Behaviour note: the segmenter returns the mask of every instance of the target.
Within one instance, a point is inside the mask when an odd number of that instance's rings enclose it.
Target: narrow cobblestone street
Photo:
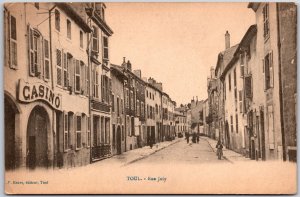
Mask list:
[[[132,165],[155,164],[159,163],[160,164],[173,164],[171,165],[183,163],[187,165],[192,164],[198,164],[212,162],[216,163],[217,162],[229,162],[223,159],[222,160],[218,160],[216,155],[209,144],[206,140],[200,140],[199,144],[193,143],[187,144],[187,142],[183,139],[182,138],[179,142],[172,145],[160,151],[155,153],[144,159],[142,159],[136,162],[131,164]]]

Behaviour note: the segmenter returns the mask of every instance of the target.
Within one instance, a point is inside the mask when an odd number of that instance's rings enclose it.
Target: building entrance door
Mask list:
[[[16,164],[15,149],[15,117],[17,112],[15,110],[9,99],[5,97],[5,101],[4,105],[5,109],[4,115],[5,119],[4,121],[5,127],[5,169],[8,170],[14,169]]]
[[[120,126],[118,126],[117,131],[117,142],[116,140],[117,144],[117,154],[121,154],[122,153],[121,146],[121,130]]]
[[[32,111],[29,117],[28,125],[27,130],[27,166],[31,169],[33,169],[37,167],[47,167],[49,166],[48,157],[48,147],[47,136],[49,128],[49,118],[46,111],[41,107],[37,107],[32,110]]]

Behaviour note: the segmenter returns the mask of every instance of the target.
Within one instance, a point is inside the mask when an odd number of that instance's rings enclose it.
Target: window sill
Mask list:
[[[76,147],[75,151],[79,151],[83,148],[81,147],[77,148]]]

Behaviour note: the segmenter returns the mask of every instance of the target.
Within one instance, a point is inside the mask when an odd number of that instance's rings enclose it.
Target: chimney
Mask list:
[[[123,65],[121,66],[127,68],[126,63],[126,57],[123,57],[123,61],[121,65]]]
[[[225,38],[225,50],[229,48],[230,48],[230,35],[228,31],[226,31]]]
[[[211,71],[211,75],[210,78],[213,79],[215,78],[215,70],[213,66],[212,66],[210,70]]]
[[[131,71],[131,64],[129,60],[127,62],[127,69]]]

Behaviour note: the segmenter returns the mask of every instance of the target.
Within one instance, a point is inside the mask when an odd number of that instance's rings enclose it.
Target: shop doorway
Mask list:
[[[5,169],[7,170],[11,170],[16,168],[16,157],[15,152],[16,154],[15,147],[15,126],[16,114],[19,113],[15,104],[9,97],[5,95],[4,106],[4,115],[5,121],[4,119],[5,129]]]
[[[33,109],[29,117],[29,119],[27,129],[27,146],[26,159],[27,167],[31,169],[35,169],[37,167],[47,167],[49,166],[48,155],[48,137],[47,137],[49,130],[49,118],[47,113],[44,108],[38,106]]]
[[[118,126],[117,131],[117,142],[116,140],[117,144],[117,154],[121,154],[122,153],[121,146],[122,143],[121,138],[121,130],[120,126]]]

